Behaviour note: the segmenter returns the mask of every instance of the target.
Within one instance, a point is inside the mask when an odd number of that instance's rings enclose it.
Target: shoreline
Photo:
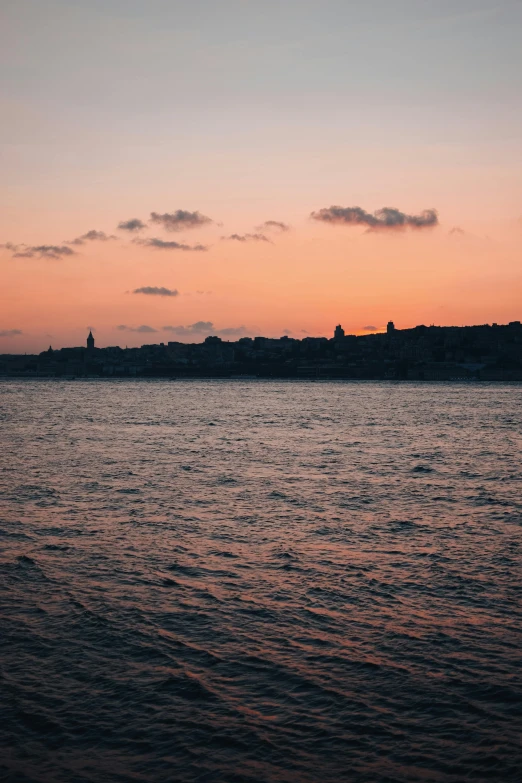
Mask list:
[[[328,383],[362,383],[411,384],[461,384],[465,385],[476,384],[522,384],[522,380],[516,379],[451,378],[447,379],[369,378],[304,377],[270,376],[220,376],[216,375],[202,376],[182,376],[176,377],[154,376],[115,376],[111,377],[101,376],[69,376],[65,377],[14,375],[0,377],[0,382],[9,381],[70,382],[140,382],[161,381],[166,383],[177,382],[211,381],[228,382],[251,382]]]

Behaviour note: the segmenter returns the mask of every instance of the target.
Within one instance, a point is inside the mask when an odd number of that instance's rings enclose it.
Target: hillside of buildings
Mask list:
[[[346,335],[339,325],[332,338],[316,337],[297,339],[287,336],[276,339],[261,337],[244,337],[230,343],[215,336],[208,336],[203,343],[191,344],[173,342],[145,345],[138,348],[96,347],[91,334],[87,341],[87,346],[45,351],[37,355],[0,355],[0,377],[78,378],[87,377],[157,377],[166,378],[221,377],[296,378],[394,380],[454,380],[461,379],[522,381],[522,324],[517,321],[505,325],[492,324],[460,327],[420,325],[410,329],[398,330],[390,321],[386,332],[360,336]]]

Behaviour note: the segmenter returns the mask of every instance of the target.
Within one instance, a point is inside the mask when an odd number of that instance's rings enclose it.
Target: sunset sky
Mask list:
[[[212,332],[230,340],[243,335],[330,335],[340,321],[348,334],[380,329],[392,318],[399,329],[422,323],[465,324],[522,320],[522,61],[520,0],[366,0],[184,0],[3,0],[0,12],[0,199],[0,354],[83,344],[90,327],[98,345],[133,345],[172,340],[199,341]]]

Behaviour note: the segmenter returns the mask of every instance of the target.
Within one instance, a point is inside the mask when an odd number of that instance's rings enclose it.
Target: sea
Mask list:
[[[522,388],[521,384],[222,380],[6,380],[0,382],[0,780],[12,783],[215,783],[370,783],[522,781]]]

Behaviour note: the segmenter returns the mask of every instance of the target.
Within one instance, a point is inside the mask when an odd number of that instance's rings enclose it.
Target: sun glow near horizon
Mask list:
[[[142,7],[111,0],[103,8],[22,0],[3,12],[3,59],[13,75],[10,96],[1,103],[6,118],[0,137],[5,160],[0,221],[0,352],[39,351],[49,346],[83,344],[86,324],[94,325],[99,344],[121,343],[123,325],[127,344],[142,344],[145,326],[156,340],[168,335],[163,326],[186,327],[205,321],[224,334],[329,335],[339,321],[349,333],[364,333],[367,326],[381,328],[390,318],[403,329],[423,322],[455,325],[519,320],[521,295],[522,114],[519,103],[522,70],[511,67],[520,54],[514,32],[520,11],[509,3],[493,12],[486,3],[462,3],[459,13],[445,0],[430,12],[409,1],[395,11],[379,0],[357,9],[333,0],[323,7],[266,3],[263,11],[228,0],[217,9],[204,0],[198,10],[153,1]],[[49,13],[56,20],[44,47],[36,33]],[[74,42],[74,52],[59,45],[64,38]]]

